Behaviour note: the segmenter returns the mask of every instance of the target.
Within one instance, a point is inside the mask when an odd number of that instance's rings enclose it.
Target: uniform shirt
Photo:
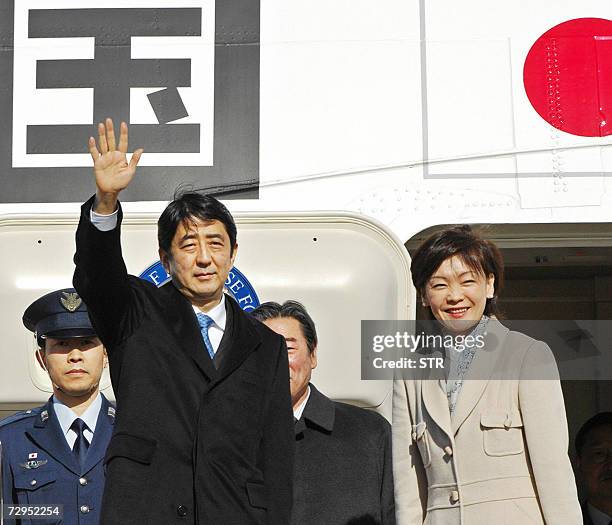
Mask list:
[[[77,438],[76,432],[70,428],[75,419],[79,418],[84,421],[87,427],[83,432],[85,439],[91,445],[98,417],[102,404],[102,399],[99,392],[96,398],[84,412],[80,417],[74,411],[57,399],[55,395],[53,397],[53,407],[64,436],[71,451]]]

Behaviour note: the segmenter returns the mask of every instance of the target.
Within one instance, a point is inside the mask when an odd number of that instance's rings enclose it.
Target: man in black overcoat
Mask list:
[[[184,193],[168,205],[158,221],[159,255],[173,281],[159,288],[128,273],[121,254],[120,229],[122,214],[117,196],[133,179],[142,150],[135,151],[128,164],[126,157],[128,137],[127,124],[121,123],[120,139],[117,145],[111,119],[98,126],[98,144],[92,136],[88,146],[94,162],[96,193],[83,207],[76,237],[74,286],[87,304],[92,322],[108,353],[113,386],[118,406],[115,430],[106,455],[106,484],[102,507],[101,524],[124,524],[287,525],[292,501],[293,431],[285,340],[245,314],[233,299],[223,293],[223,287],[236,255],[236,228],[230,212],[216,199],[196,193]]]
[[[395,513],[391,450],[391,429],[389,423],[377,413],[350,405],[330,400],[310,383],[312,371],[317,365],[317,336],[314,322],[302,304],[296,301],[287,301],[282,305],[272,302],[265,303],[253,311],[252,315],[284,337],[288,346],[292,402],[295,421],[295,459],[293,511],[291,525],[395,525]]]
[[[612,412],[600,412],[585,422],[578,432],[575,440],[577,477],[580,481],[586,497],[582,505],[584,525],[612,525]]]

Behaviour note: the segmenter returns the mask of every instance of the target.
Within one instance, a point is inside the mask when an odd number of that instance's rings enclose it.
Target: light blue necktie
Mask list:
[[[213,319],[204,313],[198,312],[197,317],[200,328],[201,333],[206,347],[211,359],[214,359],[215,354],[209,336],[208,331],[210,326],[214,323]]]

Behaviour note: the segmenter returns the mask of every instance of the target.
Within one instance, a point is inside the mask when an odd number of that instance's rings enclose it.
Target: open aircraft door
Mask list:
[[[403,244],[385,227],[363,216],[345,213],[324,212],[236,214],[239,247],[235,267],[240,271],[230,275],[226,288],[248,312],[257,302],[295,300],[303,302],[315,321],[319,337],[319,364],[313,375],[313,383],[331,398],[377,409],[390,419],[391,407],[391,381],[361,381],[361,354],[360,345],[361,319],[413,319],[415,297],[409,274],[409,256]],[[0,221],[0,250],[2,254],[0,278],[0,331],[3,335],[0,347],[0,416],[44,402],[52,392],[48,376],[35,359],[35,338],[22,326],[21,317],[26,307],[39,296],[52,290],[70,286],[73,272],[74,236],[78,218],[74,215],[43,214],[7,216]],[[122,236],[123,255],[129,272],[163,282],[161,265],[156,269],[155,264],[158,260],[156,232],[157,215],[128,213],[124,218]],[[105,393],[113,397],[109,377],[106,372],[101,385]]]

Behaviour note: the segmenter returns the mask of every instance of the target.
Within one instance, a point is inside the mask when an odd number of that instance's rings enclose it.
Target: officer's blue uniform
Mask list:
[[[102,405],[98,417],[92,442],[88,450],[84,467],[80,468],[78,460],[70,449],[55,414],[51,398],[44,406],[16,414],[0,421],[0,439],[3,449],[3,488],[5,505],[14,503],[36,505],[63,504],[63,520],[56,517],[42,520],[22,520],[21,524],[44,525],[56,524],[73,525],[97,525],[99,521],[105,474],[103,460],[113,429],[115,410],[102,394]]]
[[[101,395],[102,401],[91,443],[87,448],[86,456],[82,467],[76,453],[71,450],[53,407],[53,396],[44,406],[21,412],[0,421],[0,441],[2,445],[2,481],[4,504],[14,504],[44,506],[63,505],[63,518],[52,516],[46,519],[7,521],[19,525],[43,525],[47,524],[80,525],[95,525],[99,523],[105,476],[103,460],[112,434],[115,415],[115,408]],[[65,339],[96,336],[89,319],[86,307],[74,289],[64,289],[49,293],[33,302],[24,312],[23,321],[26,328],[35,333],[39,346],[44,349],[46,337]]]

